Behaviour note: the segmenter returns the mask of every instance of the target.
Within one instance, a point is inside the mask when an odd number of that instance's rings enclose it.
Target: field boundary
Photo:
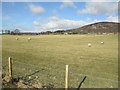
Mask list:
[[[107,79],[102,77],[98,77],[98,76],[87,75],[87,74],[80,74],[80,73],[71,72],[69,71],[69,74],[75,74],[75,75],[79,75],[80,76],[82,75],[82,76],[88,76],[94,78],[102,79],[102,80],[109,80],[109,81],[118,82],[118,81],[115,80],[112,80],[112,79]],[[49,68],[44,66],[44,67],[40,67],[36,65],[33,65],[33,64],[26,64],[27,63],[19,62],[19,61],[13,61],[18,63],[20,63],[25,65],[29,65],[34,67],[37,67],[37,68],[46,68],[46,69],[53,70],[52,68]],[[57,69],[54,69],[54,71],[57,71],[57,72],[63,72],[64,73],[65,71],[64,70],[59,70],[59,71]],[[117,76],[118,77],[118,76]],[[120,81],[119,82],[120,82]]]

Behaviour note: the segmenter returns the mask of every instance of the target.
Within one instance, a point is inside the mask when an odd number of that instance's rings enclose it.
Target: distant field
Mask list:
[[[6,70],[7,68],[7,60],[9,56],[13,58],[13,72],[14,76],[24,76],[33,73],[38,70],[39,72],[34,74],[32,77],[37,76],[41,83],[46,84],[50,84],[54,85],[54,87],[60,88],[64,87],[65,67],[66,64],[70,65],[69,66],[69,87],[76,88],[82,80],[85,75],[88,77],[86,79],[82,86],[84,88],[113,88],[118,87],[118,35],[115,35],[111,34],[109,35],[45,35],[27,36],[23,35],[19,36],[15,35],[14,36],[10,35],[3,35],[2,40],[2,55],[3,65],[6,66]],[[88,42],[92,42],[92,47],[87,46]],[[29,41],[27,40],[30,36],[31,40],[31,41],[27,42]],[[104,43],[102,46],[100,43],[102,40]],[[20,38],[17,41],[16,38]]]

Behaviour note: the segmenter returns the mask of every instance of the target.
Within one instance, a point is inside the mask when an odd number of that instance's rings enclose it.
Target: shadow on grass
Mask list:
[[[84,82],[87,77],[86,75],[80,83],[77,89],[78,90],[80,90],[81,87],[83,82]]]

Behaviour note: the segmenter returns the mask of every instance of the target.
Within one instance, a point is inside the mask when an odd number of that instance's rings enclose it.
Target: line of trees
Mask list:
[[[20,30],[18,29],[16,29],[12,31],[10,30],[2,30],[2,34],[6,34],[15,35],[43,35],[56,34],[91,34],[89,33],[96,34],[94,33],[98,34],[102,34],[107,33],[105,34],[110,33],[118,34],[117,33],[119,32],[115,29],[116,30],[97,30],[99,29],[95,30],[91,29],[81,30],[73,31],[75,30],[67,31],[63,30],[59,30],[52,32],[53,31],[39,32],[20,32]]]
[[[20,34],[20,30],[18,29],[16,29],[12,31],[10,30],[2,30],[2,34],[8,34],[15,35],[19,35]]]

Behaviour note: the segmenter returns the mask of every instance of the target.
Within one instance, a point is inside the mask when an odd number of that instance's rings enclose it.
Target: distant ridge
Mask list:
[[[95,23],[87,25],[84,26],[79,28],[67,30],[64,32],[69,33],[77,33],[81,34],[94,33],[98,33],[96,34],[103,33],[115,33],[120,32],[119,30],[118,30],[120,27],[120,23],[112,22],[98,22],[96,23]],[[118,27],[119,27],[119,28],[118,28]]]
[[[120,27],[120,23],[112,22],[98,22],[96,23],[95,23],[83,26],[79,28],[66,30],[59,30],[52,32],[53,31],[39,32],[20,32],[19,29],[16,33],[16,31],[4,30],[3,29],[1,34],[5,34],[18,35],[39,35],[42,34],[40,35],[49,34],[89,34],[89,33],[93,34],[91,33],[96,34],[101,34],[108,33],[112,33],[117,34],[115,33],[120,33],[120,29],[119,31]]]

